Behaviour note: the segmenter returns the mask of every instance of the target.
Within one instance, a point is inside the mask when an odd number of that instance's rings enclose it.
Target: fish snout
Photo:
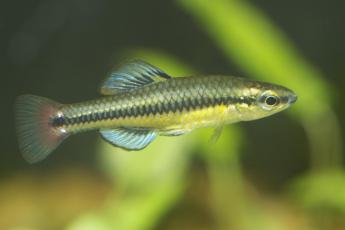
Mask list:
[[[296,94],[295,93],[291,93],[290,97],[289,95],[289,101],[288,99],[289,104],[292,104],[296,102],[298,98]]]

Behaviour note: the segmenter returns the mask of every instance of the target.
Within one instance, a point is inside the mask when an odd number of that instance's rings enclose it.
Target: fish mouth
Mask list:
[[[291,104],[292,104],[296,102],[298,98],[296,94],[292,94],[292,96],[291,94],[288,101],[290,105]]]

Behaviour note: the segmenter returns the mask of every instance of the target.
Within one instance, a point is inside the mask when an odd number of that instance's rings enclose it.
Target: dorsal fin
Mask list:
[[[116,71],[110,74],[110,75],[103,83],[100,89],[101,94],[108,95],[112,95],[120,92],[127,91],[147,85],[156,82],[167,80],[171,78],[170,76],[158,68],[153,66],[152,65],[140,60],[136,60],[127,63],[121,67]]]

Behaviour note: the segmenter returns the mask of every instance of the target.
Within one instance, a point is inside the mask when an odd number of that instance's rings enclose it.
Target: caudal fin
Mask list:
[[[61,104],[42,97],[31,95],[23,95],[18,97],[15,106],[15,117],[19,147],[25,160],[31,163],[36,163],[46,158],[68,135],[64,130],[52,126],[51,121],[61,107]]]

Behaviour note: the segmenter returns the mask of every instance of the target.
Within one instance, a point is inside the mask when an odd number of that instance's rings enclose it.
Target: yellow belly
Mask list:
[[[229,107],[222,105],[218,105],[220,106],[198,109],[192,111],[172,112],[163,115],[159,114],[137,117],[119,119],[107,125],[115,127],[117,126],[130,127],[143,127],[152,128],[160,131],[175,130],[192,130],[196,128],[213,126],[217,126],[218,124],[231,122],[231,116],[229,116]]]

